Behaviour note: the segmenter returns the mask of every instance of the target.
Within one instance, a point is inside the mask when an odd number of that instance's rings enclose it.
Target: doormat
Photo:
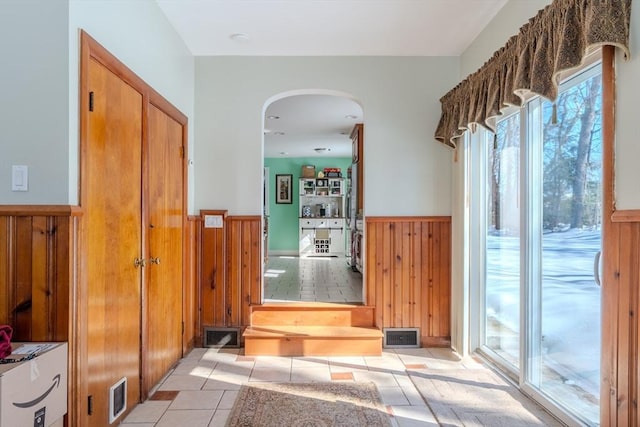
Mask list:
[[[358,427],[362,426],[375,427],[391,427],[390,421],[376,386],[372,383],[362,382],[334,382],[330,383],[251,383],[242,386],[226,424],[227,427],[279,427],[283,426],[294,427]]]

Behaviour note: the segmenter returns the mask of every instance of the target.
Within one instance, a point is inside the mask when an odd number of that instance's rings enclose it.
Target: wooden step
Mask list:
[[[322,303],[271,303],[251,307],[251,326],[274,325],[303,326],[336,326],[371,327],[375,325],[374,308],[369,306],[346,304]]]
[[[245,355],[252,356],[264,355],[275,356],[381,356],[383,332],[373,327],[330,326],[262,325],[248,327],[243,334],[245,345]]]

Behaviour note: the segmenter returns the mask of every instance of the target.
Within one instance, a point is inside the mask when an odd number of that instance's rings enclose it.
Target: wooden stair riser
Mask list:
[[[368,327],[374,326],[374,313],[371,307],[348,310],[305,309],[293,310],[253,310],[251,316],[251,326],[270,325],[281,325],[304,326],[320,325],[335,326],[345,326]]]
[[[382,338],[367,338],[361,339],[329,337],[320,338],[310,337],[295,337],[265,338],[251,339],[247,337],[245,340],[245,355],[250,356],[354,356],[380,356],[382,347]]]
[[[245,355],[252,356],[264,355],[273,356],[380,356],[382,351],[382,332],[375,327],[375,312],[373,307],[324,303],[294,304],[274,304],[251,306],[251,326],[246,329],[243,335],[245,351]]]

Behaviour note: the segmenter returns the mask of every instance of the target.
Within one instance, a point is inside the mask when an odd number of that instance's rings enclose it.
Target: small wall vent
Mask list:
[[[416,348],[420,347],[419,332],[419,328],[383,328],[384,339],[383,348]]]
[[[116,383],[110,387],[109,398],[109,424],[113,423],[126,409],[127,405],[127,379],[128,378],[124,377]]]
[[[240,347],[240,338],[239,340],[240,333],[239,328],[216,328],[204,327],[204,340],[203,347],[225,347],[236,348]]]

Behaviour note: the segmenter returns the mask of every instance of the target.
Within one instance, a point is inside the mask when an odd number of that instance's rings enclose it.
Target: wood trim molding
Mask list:
[[[615,223],[636,223],[640,222],[640,210],[615,210],[611,215],[611,221]]]
[[[63,205],[0,205],[0,216],[66,216],[64,217],[73,216],[82,216],[82,210],[79,206]]]
[[[365,218],[365,222],[370,223],[401,222],[451,222],[451,216],[368,216]]]
[[[230,221],[245,221],[258,220],[262,220],[262,216],[258,215],[235,215],[233,216],[228,216],[226,219]]]
[[[620,367],[618,353],[620,320],[618,316],[621,300],[626,298],[620,287],[619,261],[620,229],[611,219],[615,211],[614,191],[615,175],[614,171],[615,111],[615,54],[613,46],[605,46],[602,50],[602,125],[603,151],[602,157],[603,201],[602,244],[602,303],[601,348],[600,423],[604,426],[618,425],[618,415],[626,405],[624,396],[628,397],[627,390],[619,390],[619,372],[626,374],[628,366],[624,359]]]

